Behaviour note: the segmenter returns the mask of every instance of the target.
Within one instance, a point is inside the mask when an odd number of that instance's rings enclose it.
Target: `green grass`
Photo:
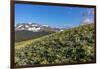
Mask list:
[[[16,42],[15,45],[15,49],[20,49],[24,47],[29,44],[31,44],[33,40],[26,40],[28,41]]]
[[[80,63],[89,62],[93,62],[95,59],[95,48],[94,50],[95,46],[94,48],[95,43],[94,36],[94,25],[92,24],[88,24],[90,25],[86,25],[77,27],[63,31],[41,37],[36,39],[20,42],[15,44],[16,48],[15,46],[16,51],[15,56],[15,64],[18,66],[22,65],[26,65],[43,64],[48,64],[65,63],[77,63],[82,62]]]

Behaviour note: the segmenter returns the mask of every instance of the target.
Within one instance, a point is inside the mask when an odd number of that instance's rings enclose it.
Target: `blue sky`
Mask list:
[[[27,22],[37,23],[43,25],[48,25],[52,27],[65,27],[69,26],[67,27],[74,26],[78,26],[81,22],[83,18],[82,15],[83,12],[88,12],[88,18],[92,20],[94,16],[93,17],[92,11],[93,13],[93,8],[88,8],[74,7],[70,7],[58,6],[54,6],[38,5],[22,4],[15,4],[15,24],[22,23],[29,23]]]

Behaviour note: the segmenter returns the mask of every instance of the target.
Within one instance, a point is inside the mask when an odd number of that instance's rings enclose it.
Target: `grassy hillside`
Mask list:
[[[22,65],[26,65],[43,64],[48,64],[65,63],[67,64],[72,63],[76,63],[93,62],[95,59],[95,53],[94,49],[95,44],[93,43],[95,43],[94,36],[94,25],[92,24],[88,24],[90,25],[86,25],[70,29],[60,32],[44,36],[36,39],[23,42],[17,43],[16,43],[15,60],[15,64],[18,66]]]
[[[55,32],[49,31],[44,31],[36,32],[24,30],[21,31],[16,31],[15,34],[15,41],[18,42],[25,41],[26,40],[38,38],[42,36],[44,36]]]

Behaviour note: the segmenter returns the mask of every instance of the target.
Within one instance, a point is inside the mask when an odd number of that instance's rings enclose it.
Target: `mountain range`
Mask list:
[[[65,29],[63,28],[53,28],[47,25],[42,25],[35,23],[19,23],[21,24],[16,24],[15,29],[15,40],[16,42],[23,41],[30,39],[36,38],[46,35],[60,31],[63,31]]]
[[[54,31],[55,32],[63,30],[59,28],[53,28],[47,25],[42,25],[35,23],[20,23],[22,24],[17,24],[15,27],[15,31],[20,31],[25,30],[34,32],[47,31]]]

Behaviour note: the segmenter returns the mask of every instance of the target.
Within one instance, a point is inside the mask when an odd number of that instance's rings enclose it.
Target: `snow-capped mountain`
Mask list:
[[[26,30],[36,32],[41,30],[43,26],[35,23],[30,23],[32,24],[28,23],[24,23],[20,24],[17,24],[15,28],[15,30],[19,31],[22,30]]]
[[[20,23],[22,24],[17,24],[15,27],[15,31],[20,31],[24,30],[36,32],[43,31],[60,31],[60,29],[56,28],[51,28],[50,26],[46,25],[42,25],[35,23]]]
[[[15,29],[15,41],[18,42],[26,40],[34,39],[38,38],[42,36],[48,35],[59,31],[64,31],[65,29],[66,28],[61,28],[51,27],[47,25],[42,25],[35,23],[19,23],[21,24],[16,24]]]
[[[15,41],[17,42],[26,40],[38,38],[42,36],[48,35],[54,33],[58,31],[60,31],[60,29],[58,28],[53,28],[47,25],[42,25],[34,23],[23,23],[19,24],[16,24],[15,29]],[[62,30],[61,29],[61,31],[62,31]]]

